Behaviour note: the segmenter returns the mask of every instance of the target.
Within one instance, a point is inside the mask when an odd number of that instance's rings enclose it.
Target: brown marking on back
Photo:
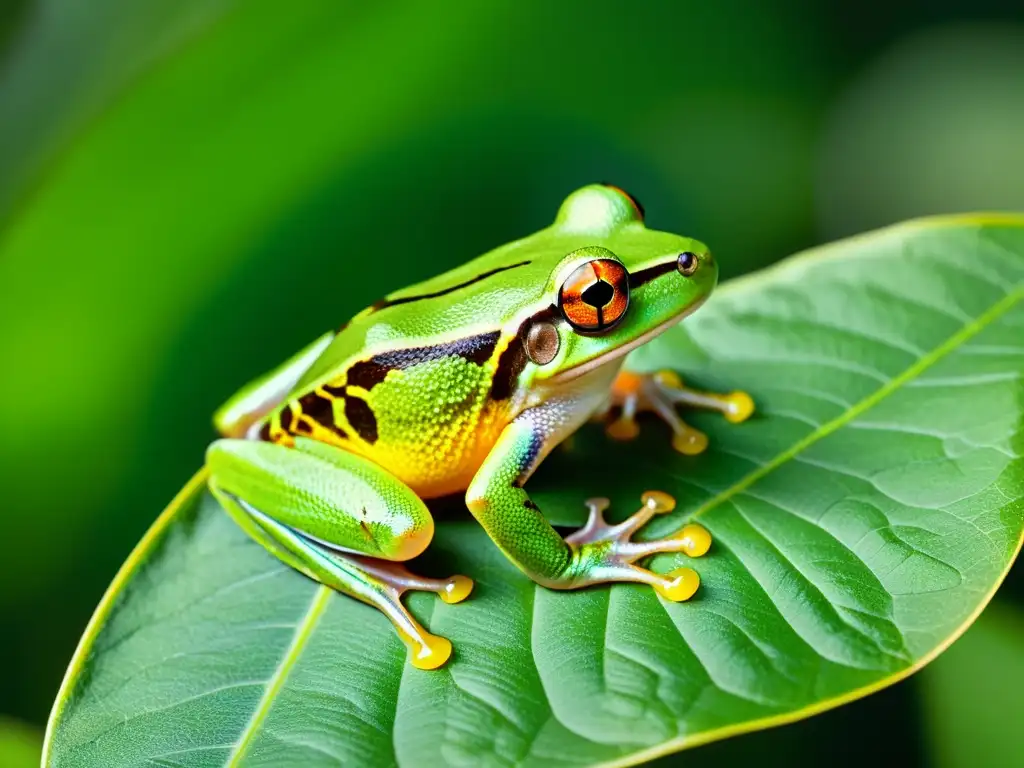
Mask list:
[[[321,423],[333,421],[333,400],[322,396],[317,391],[311,391],[302,396],[298,401],[302,414],[319,423]]]
[[[280,420],[280,427],[285,431],[290,431],[294,420],[294,411],[289,403],[281,410],[279,418]]]
[[[346,440],[348,436],[336,423],[333,404],[334,398],[318,391],[311,391],[299,398],[298,403],[301,413],[293,419],[290,425],[284,428],[296,434],[310,435],[314,432],[313,425],[317,425]]]
[[[347,384],[358,386],[368,391],[384,380],[390,368],[378,362],[376,357],[368,360],[359,361],[351,366],[347,373]]]
[[[349,424],[364,441],[370,444],[376,443],[378,437],[378,427],[376,418],[370,406],[360,398],[348,395],[345,399],[345,416]]]
[[[391,370],[403,370],[419,364],[457,356],[477,365],[483,365],[492,357],[500,336],[500,331],[492,331],[435,345],[406,348],[380,354],[353,364],[347,372],[347,384],[358,386],[368,391],[384,380]]]
[[[344,385],[337,385],[329,383],[325,383],[319,388],[327,395],[338,398],[345,396],[347,387]]]

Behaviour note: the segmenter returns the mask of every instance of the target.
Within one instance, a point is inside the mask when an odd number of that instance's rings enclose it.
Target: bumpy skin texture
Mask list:
[[[216,485],[220,491],[241,497],[258,510],[273,509],[275,521],[299,530],[313,538],[352,551],[388,560],[403,561],[420,554],[429,543],[433,532],[432,519],[423,501],[414,493],[378,466],[359,457],[307,438],[298,437],[293,448],[262,441],[216,441],[208,451],[209,459],[217,466]],[[288,483],[275,482],[282,475],[288,478]]]
[[[252,384],[219,411],[215,421],[225,438],[210,447],[211,487],[238,522],[272,552],[309,575],[386,611],[413,648],[413,664],[435,640],[403,610],[397,597],[407,588],[431,589],[446,599],[468,595],[467,582],[437,582],[389,572],[345,553],[399,561],[417,554],[428,542],[434,526],[421,500],[465,490],[468,508],[510,559],[535,580],[553,588],[573,588],[600,581],[641,581],[672,597],[672,581],[632,565],[641,555],[628,537],[664,504],[645,504],[630,527],[607,528],[596,523],[578,537],[562,540],[521,487],[550,451],[605,403],[626,353],[669,327],[702,303],[717,282],[717,267],[706,247],[693,239],[646,229],[639,204],[618,188],[594,184],[569,195],[552,226],[490,252],[454,270],[385,298]],[[643,555],[661,551],[693,551],[692,546],[674,538],[645,545]],[[436,666],[443,647],[417,665]]]

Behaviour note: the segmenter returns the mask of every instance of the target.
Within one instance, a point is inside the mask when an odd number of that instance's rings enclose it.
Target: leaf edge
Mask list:
[[[115,607],[116,599],[129,579],[142,564],[156,541],[166,530],[175,518],[180,508],[202,491],[208,476],[208,468],[204,465],[191,477],[150,526],[122,564],[105,591],[84,630],[63,677],[46,724],[40,765],[44,768],[51,764],[53,740],[57,726],[74,689],[75,684],[92,648],[93,643]]]

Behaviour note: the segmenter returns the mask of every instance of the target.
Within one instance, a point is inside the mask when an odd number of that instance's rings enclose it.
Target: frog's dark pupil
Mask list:
[[[582,292],[581,297],[584,302],[594,307],[603,307],[614,298],[614,289],[610,284],[602,280],[598,280]]]
[[[693,269],[695,257],[693,253],[689,252],[684,252],[679,254],[678,259],[678,266],[679,270],[685,272]]]

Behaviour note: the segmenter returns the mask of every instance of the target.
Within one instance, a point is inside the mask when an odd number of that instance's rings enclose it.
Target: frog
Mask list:
[[[429,546],[436,528],[427,501],[458,495],[494,545],[526,576],[549,590],[572,590],[610,582],[648,585],[665,601],[682,602],[696,594],[701,580],[695,569],[681,566],[664,575],[642,566],[651,555],[666,552],[702,557],[712,544],[708,531],[693,521],[668,537],[635,541],[634,536],[653,516],[673,511],[675,499],[657,489],[642,494],[640,509],[616,525],[606,523],[607,498],[585,499],[588,517],[582,529],[562,537],[523,487],[544,459],[588,422],[603,419],[610,438],[629,441],[639,434],[638,415],[650,410],[671,427],[673,448],[681,454],[695,455],[707,448],[707,436],[680,418],[677,406],[713,409],[735,424],[748,419],[755,407],[746,392],[713,393],[687,387],[677,371],[638,372],[625,363],[631,353],[702,307],[718,283],[718,265],[701,241],[646,227],[642,204],[620,187],[605,183],[584,185],[564,198],[551,225],[418,284],[391,293],[242,388],[213,415],[219,436],[207,448],[208,488],[237,525],[279,560],[327,587],[378,609],[392,622],[414,668],[441,668],[453,654],[451,640],[427,631],[402,602],[407,591],[429,591],[451,605],[468,598],[475,585],[470,577],[429,578],[412,573],[406,564]]]

